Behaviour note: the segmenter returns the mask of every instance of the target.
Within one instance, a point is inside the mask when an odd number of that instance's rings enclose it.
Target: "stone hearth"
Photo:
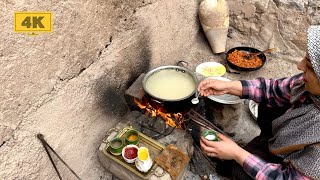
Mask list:
[[[222,104],[211,100],[207,98],[200,98],[200,103],[190,108],[197,109],[201,108],[202,114],[205,118],[211,121],[215,125],[231,136],[231,138],[241,145],[245,145],[247,143],[252,139],[258,135],[259,135],[260,131],[255,122],[249,113],[248,104],[249,101],[245,100],[237,104]],[[133,98],[141,99],[145,94],[142,87],[142,82],[144,75],[146,74],[142,73],[125,92],[125,98],[128,105],[130,109],[139,110],[133,101]],[[205,77],[197,75],[198,80],[200,81]]]
[[[160,143],[165,146],[170,145],[168,144],[173,144],[177,147],[182,151],[191,159],[193,152],[193,143],[191,135],[185,131],[180,129],[174,129],[171,133],[157,140]],[[98,156],[100,161],[105,168],[117,177],[126,180],[139,180],[142,179],[126,168],[111,159],[104,154],[102,150],[106,147],[106,143],[102,143],[99,148]],[[132,122],[133,122],[145,115],[144,115],[137,111],[131,111],[116,125],[115,129],[121,129],[129,126],[133,126]],[[149,179],[156,179],[163,180],[170,179],[170,175],[166,172],[163,176],[159,177],[152,175]],[[180,174],[177,179],[181,180],[185,178],[185,173],[189,167],[187,166]],[[107,137],[108,140],[112,139],[117,133],[113,133]],[[160,166],[155,169],[156,172],[163,172],[163,170]],[[142,129],[135,128],[140,131]]]
[[[161,117],[150,117],[144,114],[141,109],[139,109],[133,100],[135,98],[141,100],[145,94],[142,87],[142,81],[145,74],[141,74],[127,90],[125,96],[127,103],[131,110],[116,126],[117,129],[121,129],[124,127],[130,126],[134,128],[159,142],[165,146],[171,144],[173,144],[184,152],[192,159],[195,146],[194,148],[193,141],[198,144],[199,134],[205,129],[207,129],[207,124],[201,124],[204,123],[209,123],[211,127],[220,132],[225,134],[236,141],[240,144],[244,144],[249,140],[237,139],[239,135],[243,138],[243,135],[239,132],[235,130],[237,125],[243,122],[244,118],[251,118],[249,117],[243,117],[244,111],[246,111],[244,102],[232,105],[226,105],[214,102],[212,100],[205,98],[201,98],[199,104],[191,108],[184,116],[185,120],[189,119],[186,126],[186,130],[178,129],[168,126]],[[116,176],[122,179],[140,179],[138,177],[123,166],[113,162],[113,160],[105,156],[102,149],[105,148],[106,144],[102,143],[99,148],[99,158],[104,167],[114,174]],[[198,177],[200,176],[190,170],[191,166],[187,166],[185,171],[181,172],[179,179],[187,178],[187,176]],[[151,179],[168,179],[167,175],[160,178],[153,175]],[[213,170],[210,174],[206,174],[206,176],[212,176],[219,177]],[[249,139],[256,136],[253,131],[253,135],[249,135]],[[116,134],[113,134],[107,137],[110,139]],[[156,171],[163,171],[159,166]],[[200,121],[196,119],[204,119],[204,121]],[[199,80],[201,80],[202,76],[199,76]]]

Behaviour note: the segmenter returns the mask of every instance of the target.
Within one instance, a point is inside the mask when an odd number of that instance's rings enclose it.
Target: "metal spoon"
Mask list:
[[[251,53],[247,52],[249,53],[245,55],[245,58],[249,60],[254,58],[254,57],[259,55],[263,53],[271,52],[276,50],[276,48],[269,48],[271,49],[267,49],[263,51],[256,53]]]
[[[192,104],[198,104],[199,102],[199,93],[197,90],[196,93],[195,97],[191,100]]]

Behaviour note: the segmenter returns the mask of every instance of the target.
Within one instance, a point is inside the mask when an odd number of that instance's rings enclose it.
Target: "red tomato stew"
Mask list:
[[[248,55],[247,52],[236,50],[234,51],[228,55],[228,60],[233,64],[239,67],[246,68],[254,68],[261,67],[263,64],[262,60],[257,56],[255,56],[249,59],[246,56]]]

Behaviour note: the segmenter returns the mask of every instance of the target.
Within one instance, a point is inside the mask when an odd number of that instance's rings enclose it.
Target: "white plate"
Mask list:
[[[243,100],[241,99],[237,96],[228,94],[223,94],[225,95],[212,95],[208,96],[208,98],[214,101],[224,104],[236,104],[241,102]],[[222,77],[208,77],[208,78],[220,80],[225,81],[230,81],[232,80]]]
[[[252,100],[250,100],[249,103],[249,107],[250,113],[255,120],[257,120],[258,116],[258,106],[259,104]]]
[[[204,62],[196,67],[196,72],[201,74],[206,77],[213,76],[222,76],[226,73],[226,69],[225,66],[217,62]]]

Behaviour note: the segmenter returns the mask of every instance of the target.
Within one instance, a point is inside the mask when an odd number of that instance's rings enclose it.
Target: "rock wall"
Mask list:
[[[281,52],[278,52],[276,57],[288,61],[299,60],[300,56],[296,58],[295,54],[300,51],[305,49],[305,44],[306,40],[305,35],[306,30],[310,24],[320,24],[319,17],[319,2],[303,0],[302,1],[278,0],[273,1],[267,0],[260,1],[242,1],[242,3],[231,1],[229,2],[231,14],[230,20],[232,25],[231,31],[229,35],[232,40],[231,47],[241,45],[249,45],[257,47],[260,49],[265,49],[271,47],[275,47]]]
[[[106,130],[116,124],[127,111],[123,95],[127,87],[143,72],[161,65],[175,64],[179,60],[188,61],[190,68],[194,68],[198,63],[206,61],[223,61],[221,56],[212,54],[198,21],[197,11],[200,0],[187,1],[177,0],[170,1],[158,0],[144,0],[136,1],[114,0],[110,1],[96,0],[83,1],[85,0],[48,1],[25,0],[21,1],[0,1],[1,13],[0,74],[0,83],[1,87],[0,102],[0,179],[58,179],[44,150],[36,136],[37,132],[44,134],[45,138],[67,163],[84,179],[112,179],[111,175],[101,167],[97,159],[97,150]],[[296,73],[294,63],[304,55],[305,31],[309,24],[320,24],[320,2],[309,0],[294,1],[286,0],[244,0],[242,1],[228,1],[230,8],[230,24],[228,42],[228,48],[240,45],[252,46],[261,49],[272,47],[278,48],[278,52],[271,55],[269,63],[262,70],[241,75],[233,78],[250,78],[259,76],[276,77],[287,76]],[[53,33],[30,36],[13,32],[13,11],[53,11]],[[58,166],[64,178],[71,179],[72,175],[58,162]]]

